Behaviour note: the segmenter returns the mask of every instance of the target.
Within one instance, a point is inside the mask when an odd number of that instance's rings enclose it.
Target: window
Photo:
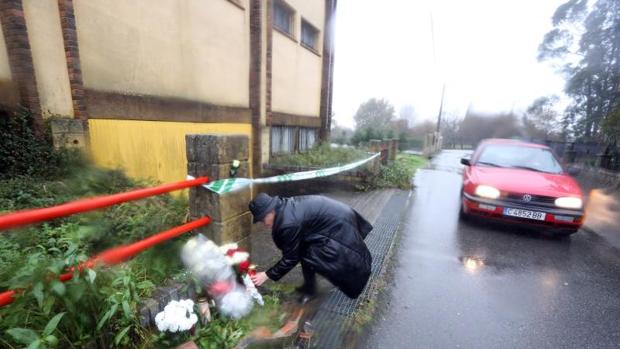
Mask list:
[[[273,4],[273,16],[274,14],[273,22],[273,26],[278,29],[289,35],[293,36],[293,21],[294,13],[293,9],[281,0],[275,0]]]
[[[311,149],[316,143],[316,129],[312,128],[278,126],[277,126],[271,126],[271,153],[275,155],[282,154],[287,154],[294,153],[298,151],[306,151]]]
[[[285,127],[275,126],[271,128],[271,150],[272,154],[293,153],[295,149],[295,133],[296,129],[293,127]]]
[[[318,53],[318,37],[319,31],[313,26],[308,22],[306,20],[302,20],[301,29],[301,44],[306,47]]]
[[[299,133],[299,145],[298,150],[303,151],[309,150],[313,147],[315,143],[316,133],[315,129],[309,128],[300,128]]]

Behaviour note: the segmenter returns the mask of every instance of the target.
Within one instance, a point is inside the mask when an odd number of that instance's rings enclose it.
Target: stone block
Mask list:
[[[369,142],[369,146],[370,150],[372,153],[376,153],[381,151],[381,141],[379,140],[370,140]]]
[[[207,176],[212,180],[229,178],[230,176],[231,163],[223,164],[208,164],[196,162],[188,162],[188,174],[194,176],[194,177]],[[248,161],[241,161],[235,177],[242,178],[249,178],[249,166]]]
[[[251,238],[252,237],[248,236],[243,239],[239,241],[237,241],[238,246],[242,249],[249,252],[250,254],[252,253],[252,249]]]
[[[149,325],[155,324],[154,323],[155,316],[160,312],[159,306],[159,302],[152,298],[145,299],[140,306],[140,312],[139,312],[141,317],[140,321],[142,322],[142,316],[144,315],[148,320]]]
[[[141,306],[143,307],[139,309],[139,322],[142,327],[146,328],[150,327],[151,323],[151,318],[149,308],[147,307]]]
[[[391,139],[391,141],[390,148],[391,146],[390,159],[391,161],[395,161],[398,150],[398,140],[396,139]]]
[[[56,148],[64,147],[71,148],[82,148],[86,146],[87,139],[85,133],[69,133],[61,134],[57,133],[52,135],[53,143]]]
[[[222,222],[246,212],[248,212],[248,205],[251,199],[251,187],[246,187],[236,191],[220,195],[212,192],[202,187],[195,187],[190,189],[189,204],[190,202],[190,216],[193,218],[198,218],[206,216],[210,216],[213,221]]]
[[[249,236],[251,230],[252,220],[252,216],[250,212],[245,213],[222,222],[214,221],[205,227],[201,227],[198,231],[202,233],[219,245],[226,243],[240,241]]]
[[[195,162],[211,164],[220,164],[229,163],[235,160],[248,160],[249,156],[249,137],[245,135],[224,135],[202,134],[193,134],[191,135],[186,135],[187,158],[188,162]]]
[[[384,150],[381,150],[380,160],[382,165],[388,165],[389,155],[389,151],[386,149],[382,149]]]
[[[55,118],[50,121],[51,130],[53,134],[62,133],[84,133],[85,130],[83,121],[78,119],[66,118]]]

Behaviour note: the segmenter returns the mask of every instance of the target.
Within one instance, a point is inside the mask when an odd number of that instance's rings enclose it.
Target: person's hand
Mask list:
[[[250,277],[255,286],[261,286],[268,278],[267,274],[264,272],[260,272],[253,275],[250,276]]]

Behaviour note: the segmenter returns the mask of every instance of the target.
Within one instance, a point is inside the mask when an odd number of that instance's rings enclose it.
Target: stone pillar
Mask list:
[[[52,119],[50,122],[54,146],[57,148],[63,147],[84,149],[88,143],[87,121],[70,118],[60,118],[56,119]]]
[[[369,140],[369,151],[374,154],[380,152],[381,152],[381,142],[380,140],[372,139],[374,140]],[[379,169],[379,165],[381,162],[381,156],[378,158],[373,159],[368,167],[370,172],[374,174],[378,173]]]
[[[382,142],[382,157],[384,157],[383,162],[384,165],[387,165],[391,160],[392,156],[391,141],[388,139],[384,139]]]
[[[206,236],[217,244],[236,242],[244,249],[250,251],[251,247],[249,236],[251,228],[251,214],[248,210],[248,204],[251,199],[251,188],[247,187],[237,191],[220,195],[214,193],[202,187],[195,187],[190,189],[190,217],[194,219],[210,215],[212,222],[208,226],[199,228],[198,231]],[[188,174],[196,177],[207,176],[212,180],[230,178],[231,163],[235,160],[239,160],[240,164],[236,177],[248,177],[249,141],[247,135],[230,135],[197,134],[193,135],[186,135],[186,143],[188,166]]]
[[[391,148],[390,159],[391,161],[395,161],[398,150],[398,140],[396,139],[391,139]]]
[[[381,151],[381,142],[380,140],[372,139],[373,140],[369,140],[369,151],[372,153],[376,153]]]

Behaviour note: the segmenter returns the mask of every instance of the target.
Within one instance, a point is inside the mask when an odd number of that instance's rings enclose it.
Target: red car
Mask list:
[[[584,219],[584,202],[582,192],[578,184],[563,168],[551,150],[546,146],[514,140],[500,139],[489,139],[481,142],[471,157],[461,159],[461,164],[465,165],[463,173],[463,181],[461,214],[466,217],[473,215],[534,226],[545,227],[559,235],[569,235],[578,231]]]

